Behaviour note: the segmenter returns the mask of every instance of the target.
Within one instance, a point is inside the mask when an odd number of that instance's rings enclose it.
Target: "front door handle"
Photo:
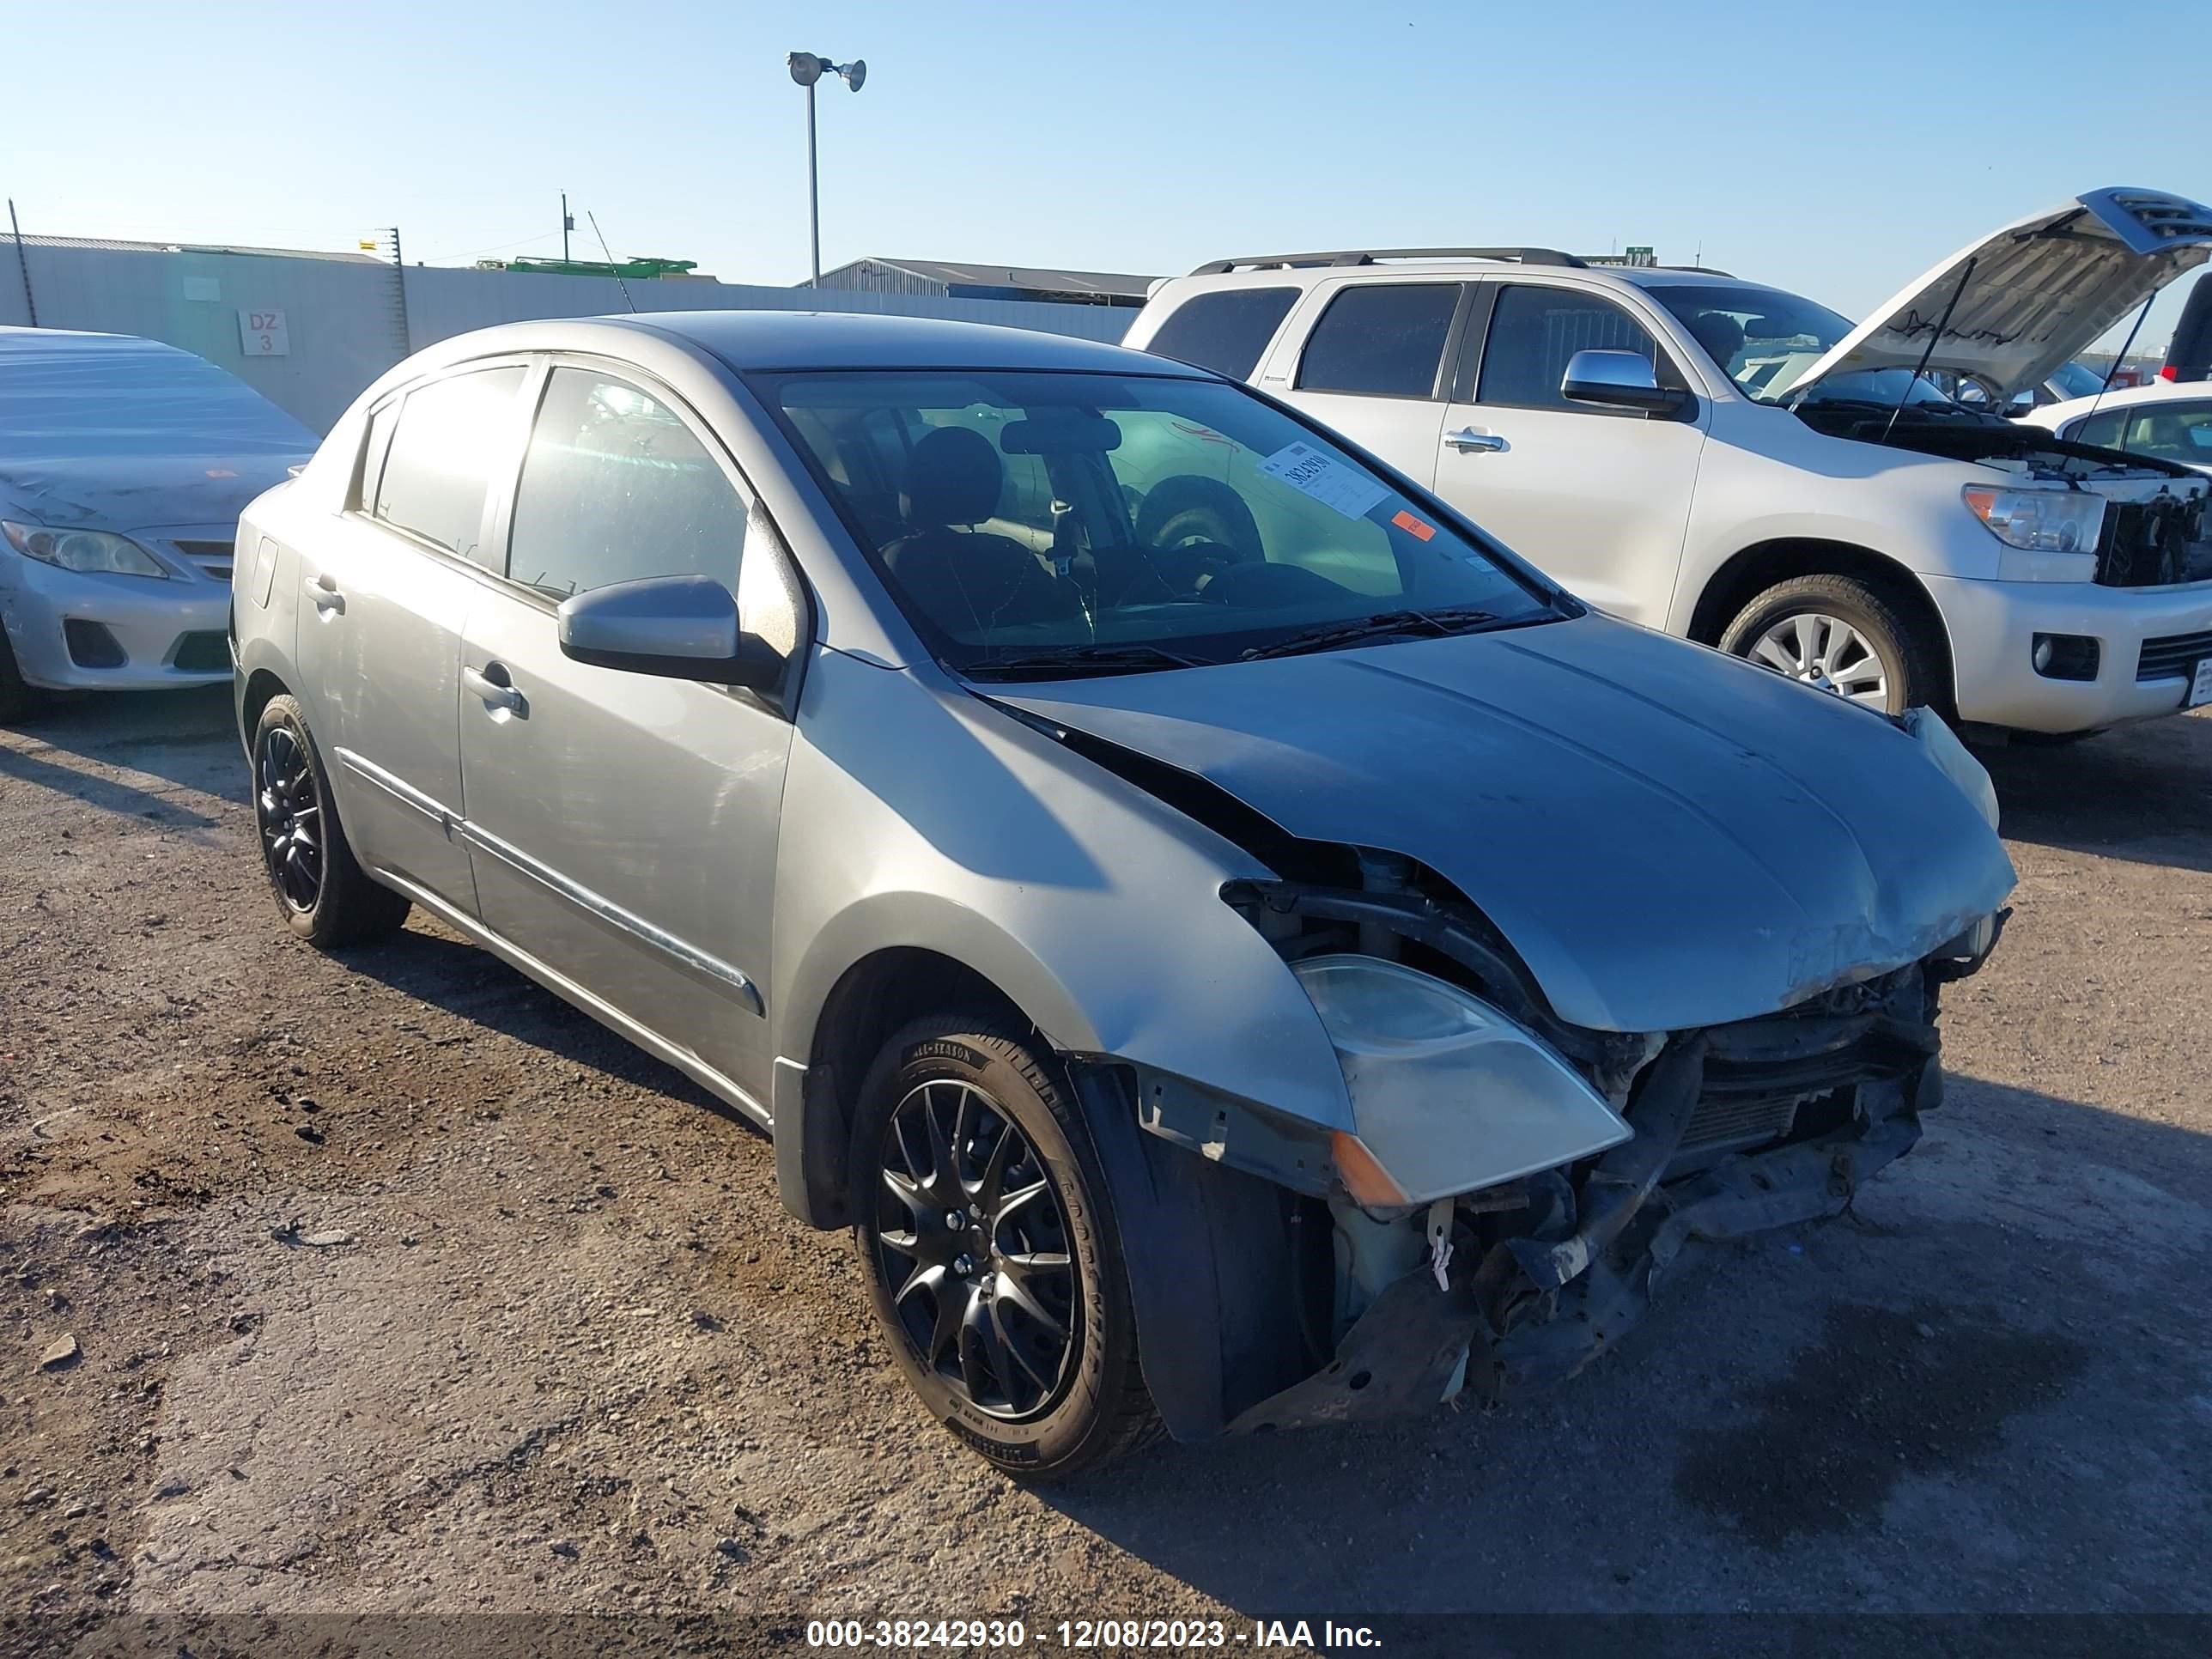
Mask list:
[[[319,611],[334,611],[343,614],[345,608],[344,595],[337,588],[334,580],[326,573],[307,580],[305,584],[307,593]]]
[[[463,685],[471,695],[482,700],[488,707],[521,714],[525,708],[525,699],[508,678],[503,665],[494,662],[487,665],[484,672],[464,665],[460,676]]]
[[[1493,453],[1504,451],[1507,447],[1507,441],[1500,435],[1468,427],[1444,434],[1444,445],[1463,453],[1471,452]]]

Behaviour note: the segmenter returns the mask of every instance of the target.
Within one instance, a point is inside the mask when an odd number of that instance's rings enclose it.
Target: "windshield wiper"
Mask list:
[[[1299,653],[1389,636],[1425,632],[1437,638],[1462,632],[1473,627],[1501,620],[1495,612],[1469,606],[1429,611],[1405,609],[1380,612],[1366,617],[1319,625],[1243,651],[1241,656],[1246,660]]]
[[[963,672],[971,677],[1017,678],[1036,675],[1129,672],[1213,665],[1214,659],[1193,657],[1151,644],[1097,642],[1028,651],[989,658],[966,666]]]

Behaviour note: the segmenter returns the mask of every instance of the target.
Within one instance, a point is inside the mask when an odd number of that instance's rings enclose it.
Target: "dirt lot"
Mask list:
[[[2212,719],[2190,718],[2074,746],[1992,754],[2022,882],[1999,960],[1948,1004],[1949,1101],[1923,1146],[1839,1221],[1690,1258],[1624,1353],[1537,1407],[1155,1453],[1072,1490],[1025,1491],[986,1471],[908,1404],[869,1324],[848,1239],[805,1231],[778,1206],[766,1139],[475,948],[417,919],[398,945],[328,960],[281,932],[260,888],[240,762],[222,696],[69,703],[0,739],[0,1648],[65,1651],[153,1614],[544,1612],[735,1616],[756,1635],[812,1616],[1218,1617],[1229,1620],[1438,1613],[2212,1613],[2212,1327],[2207,1205],[2212,1205]],[[2128,1635],[2140,1652],[2177,1628],[2144,1619]]]

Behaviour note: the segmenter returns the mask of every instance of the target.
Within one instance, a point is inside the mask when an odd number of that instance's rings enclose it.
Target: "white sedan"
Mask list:
[[[2048,428],[2063,439],[2174,462],[2212,472],[2212,381],[2158,381],[2050,404],[2024,415],[2021,421]]]

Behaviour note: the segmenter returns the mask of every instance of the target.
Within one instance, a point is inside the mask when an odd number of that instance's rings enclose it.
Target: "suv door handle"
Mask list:
[[[1462,452],[1503,453],[1509,446],[1504,436],[1468,427],[1445,434],[1443,441],[1446,446]]]
[[[492,708],[501,709],[521,715],[525,708],[525,698],[507,677],[507,672],[502,665],[495,662],[487,664],[485,672],[465,665],[461,668],[460,678],[465,689]]]
[[[334,611],[343,615],[345,606],[344,596],[337,587],[332,578],[326,573],[307,580],[305,584],[306,592],[319,611]]]

